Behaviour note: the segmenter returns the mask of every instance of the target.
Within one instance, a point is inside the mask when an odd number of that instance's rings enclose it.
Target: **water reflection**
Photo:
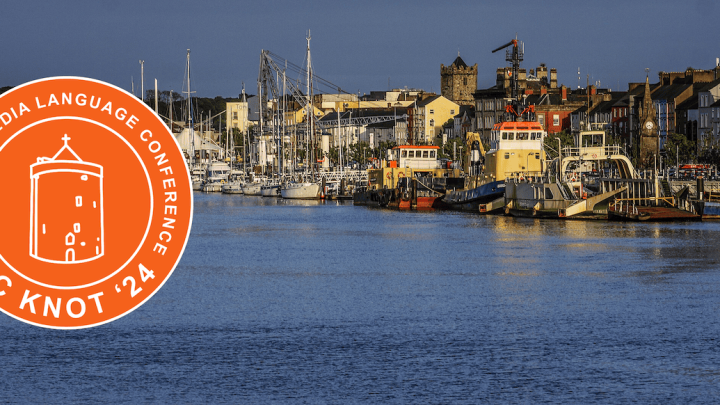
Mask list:
[[[635,402],[644,403],[705,401],[717,402],[720,365],[717,361],[720,297],[719,223],[614,223],[599,221],[556,221],[442,212],[398,212],[354,206],[345,202],[292,201],[267,198],[195,193],[195,215],[192,232],[183,260],[165,286],[141,308],[116,322],[88,331],[61,333],[33,328],[6,317],[0,319],[4,342],[0,349],[0,391],[7,402],[147,402],[299,402],[542,403]],[[89,380],[105,389],[88,389]]]

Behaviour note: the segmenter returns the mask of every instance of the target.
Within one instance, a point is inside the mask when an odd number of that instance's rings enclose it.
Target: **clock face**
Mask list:
[[[654,125],[652,121],[649,121],[645,123],[645,127],[649,130],[651,130],[652,129]]]

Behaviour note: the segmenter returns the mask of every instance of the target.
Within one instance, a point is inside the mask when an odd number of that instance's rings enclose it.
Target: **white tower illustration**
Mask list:
[[[66,264],[88,262],[104,256],[103,191],[103,169],[100,165],[83,161],[68,145],[69,138],[66,133],[62,138],[64,145],[52,158],[40,157],[30,167],[31,189],[30,256],[46,262]]]

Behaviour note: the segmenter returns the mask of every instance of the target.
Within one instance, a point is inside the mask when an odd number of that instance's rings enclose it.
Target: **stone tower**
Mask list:
[[[477,88],[477,63],[471,67],[466,64],[459,55],[452,64],[446,67],[441,63],[441,95],[450,100],[460,105],[474,105],[474,99],[473,95]]]
[[[639,145],[640,149],[639,164],[641,168],[648,169],[654,167],[656,156],[659,152],[659,139],[658,135],[656,114],[650,94],[649,80],[646,76],[645,91],[642,105],[642,109],[639,121],[640,127],[639,133],[640,139]]]

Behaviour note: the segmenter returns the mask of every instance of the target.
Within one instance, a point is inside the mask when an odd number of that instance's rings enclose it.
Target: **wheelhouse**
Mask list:
[[[390,152],[389,160],[397,162],[397,167],[403,168],[424,169],[434,169],[439,168],[438,152],[440,148],[435,146],[400,145],[393,148]]]
[[[491,132],[490,149],[541,149],[546,134],[542,127],[539,123],[530,121],[525,121],[521,122],[504,122],[495,124]]]

